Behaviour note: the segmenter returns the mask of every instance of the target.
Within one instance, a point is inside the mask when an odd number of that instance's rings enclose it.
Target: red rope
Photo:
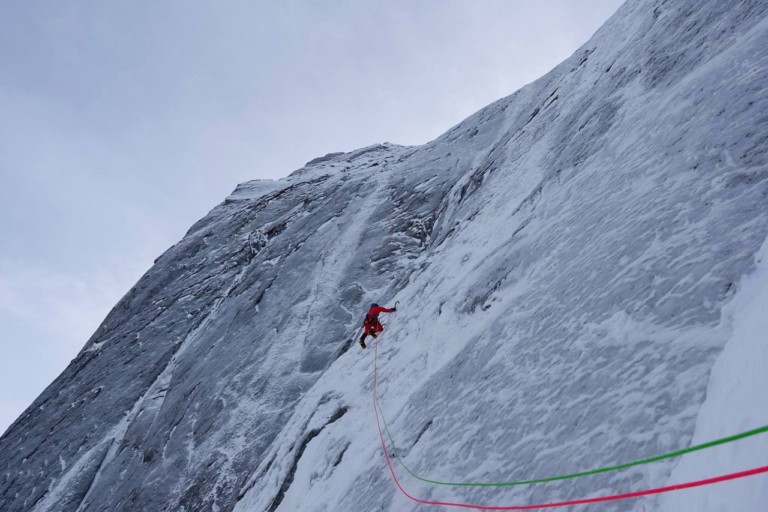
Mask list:
[[[714,477],[706,479],[656,488],[620,494],[565,501],[526,505],[508,506],[492,506],[463,503],[434,501],[419,499],[409,494],[402,486],[398,480],[391,462],[387,454],[387,449],[380,423],[379,416],[376,405],[377,387],[377,370],[374,365],[373,398],[373,404],[384,455],[394,481],[400,492],[410,500],[423,504],[485,510],[511,511],[516,510],[526,510],[561,507],[621,500],[657,494],[703,486],[742,478],[768,472],[768,465],[739,472]],[[377,340],[374,344],[374,350],[377,354]]]

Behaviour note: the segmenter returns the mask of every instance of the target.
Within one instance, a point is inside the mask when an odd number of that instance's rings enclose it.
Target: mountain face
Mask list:
[[[316,159],[284,180],[245,182],[169,249],[115,307],[72,363],[0,438],[0,511],[288,511],[434,510],[403,498],[393,483],[379,437],[372,402],[374,357],[355,343],[368,303],[399,304],[377,346],[377,395],[400,458],[419,476],[440,481],[498,482],[550,476],[608,466],[681,448],[768,423],[768,408],[745,410],[754,396],[738,401],[724,391],[744,361],[768,363],[765,351],[752,353],[738,318],[757,319],[744,291],[757,287],[749,276],[765,273],[759,261],[768,226],[768,2],[760,0],[629,0],[580,50],[544,77],[468,118],[431,143],[416,148],[384,144]],[[717,461],[732,460],[735,471],[766,464],[768,443],[756,438],[735,453],[728,447],[630,469],[540,485],[495,488],[434,486],[394,468],[407,491],[422,499],[504,506],[595,496],[668,485],[698,466],[703,479],[726,471]],[[683,491],[673,498],[652,497],[577,508],[597,511],[714,510],[718,489]],[[741,481],[755,499],[728,510],[758,511],[768,499],[765,475]],[[764,372],[744,373],[740,381],[748,390]]]

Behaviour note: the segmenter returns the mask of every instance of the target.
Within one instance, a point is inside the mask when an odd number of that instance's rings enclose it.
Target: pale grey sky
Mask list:
[[[224,198],[240,182],[256,178],[281,178],[316,156],[382,142],[420,144],[429,141],[475,111],[539,77],[575,51],[619,6],[623,0],[463,0],[205,1],[201,0],[41,2],[33,0],[4,5],[0,10],[0,358],[0,434],[69,363],[114,304],[151,265],[154,258],[182,237],[188,227]]]

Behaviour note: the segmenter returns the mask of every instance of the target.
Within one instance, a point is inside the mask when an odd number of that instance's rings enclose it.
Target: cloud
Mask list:
[[[0,339],[3,367],[0,373],[0,388],[4,391],[0,396],[0,433],[4,430],[43,390],[66,366],[96,329],[111,308],[133,283],[120,282],[119,278],[102,271],[80,276],[69,273],[57,273],[45,268],[37,268],[3,259],[0,263],[0,324],[2,328]]]

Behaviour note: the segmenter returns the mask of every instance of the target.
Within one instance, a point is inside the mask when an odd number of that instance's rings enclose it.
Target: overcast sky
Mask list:
[[[578,49],[617,8],[623,0],[459,0],[149,1],[140,2],[95,0],[72,2],[13,2],[0,7],[0,320],[0,434],[69,363],[108,312],[165,249],[179,240],[190,226],[245,180],[283,177],[313,158],[334,151],[346,151],[383,141],[412,145],[429,141],[475,111],[539,77]]]

